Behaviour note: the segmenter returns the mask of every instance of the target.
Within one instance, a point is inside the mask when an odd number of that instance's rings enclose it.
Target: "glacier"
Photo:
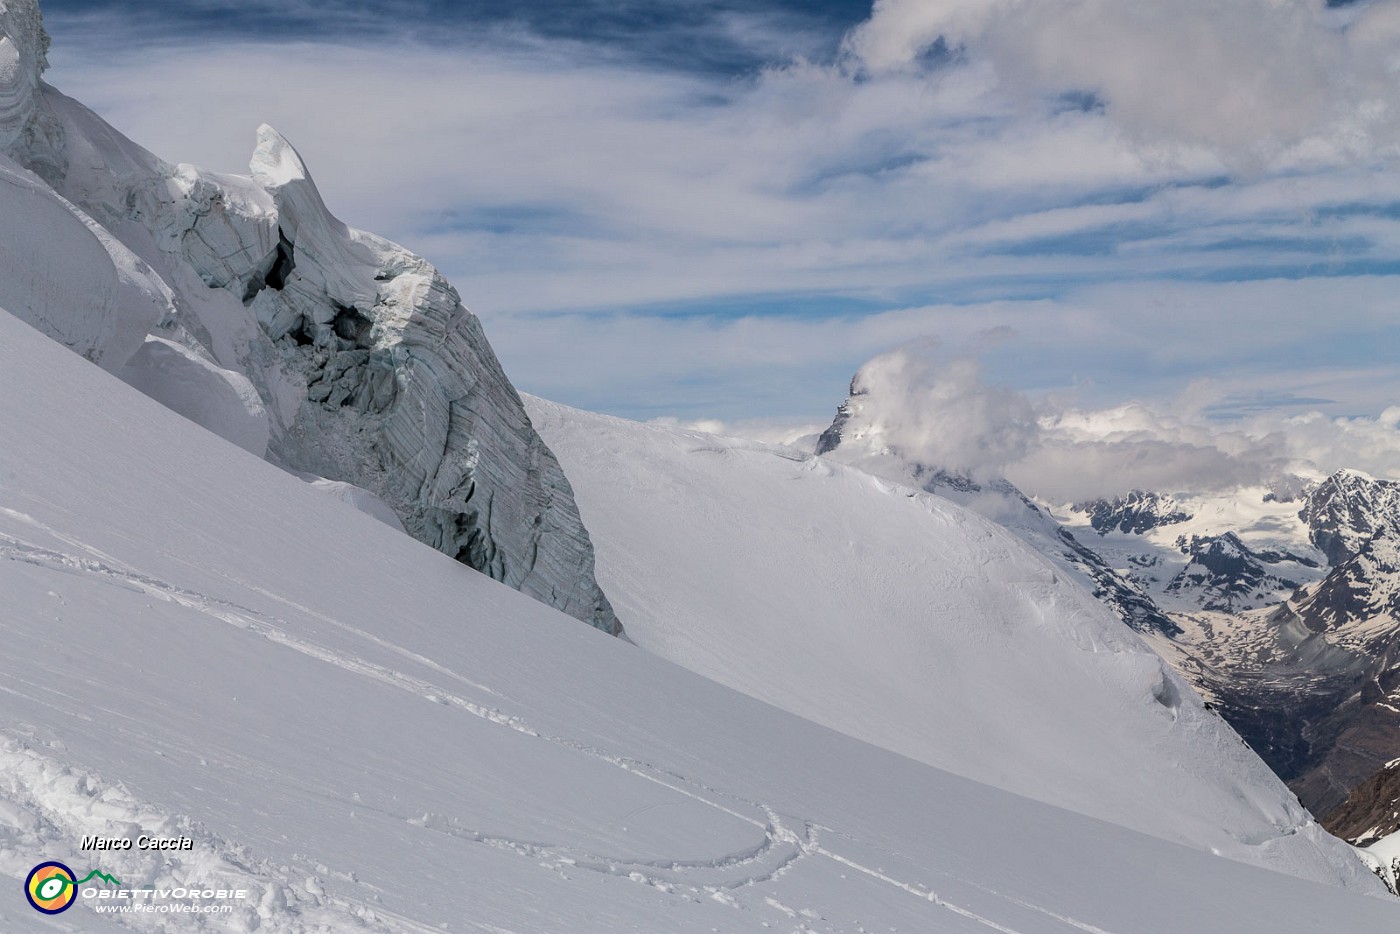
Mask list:
[[[591,545],[558,462],[535,432],[475,317],[432,265],[391,242],[345,225],[328,210],[297,151],[271,127],[260,127],[248,177],[217,174],[162,161],[41,80],[48,41],[34,0],[4,0],[0,12],[0,214],[13,223],[0,224],[0,263],[25,274],[0,277],[0,306],[209,429],[287,469],[358,487],[391,506],[408,533],[455,559],[611,634],[621,633],[621,624],[594,578]]]

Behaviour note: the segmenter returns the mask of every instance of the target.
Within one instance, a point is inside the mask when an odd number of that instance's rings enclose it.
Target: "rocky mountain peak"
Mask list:
[[[1313,632],[1345,631],[1383,617],[1391,618],[1390,631],[1400,625],[1400,538],[1388,527],[1382,526],[1349,558],[1333,569],[1325,579],[1310,589],[1293,608]]]
[[[1092,527],[1101,534],[1113,531],[1132,534],[1141,534],[1163,526],[1188,522],[1193,515],[1181,506],[1171,496],[1151,491],[1134,491],[1123,496],[1077,504],[1073,507],[1074,511],[1088,515]]]
[[[1229,612],[1247,610],[1276,602],[1298,587],[1298,582],[1281,575],[1273,566],[1285,560],[1296,560],[1289,556],[1255,553],[1233,531],[1214,536],[1194,536],[1178,539],[1178,546],[1190,559],[1188,565],[1178,573],[1166,587],[1167,593],[1192,595],[1202,609]]]
[[[1400,525],[1400,482],[1378,479],[1358,470],[1341,470],[1318,485],[1306,499],[1298,517],[1307,525],[1312,542],[1326,554],[1332,566],[1339,565],[1358,552],[1382,525]]]
[[[1371,778],[1354,789],[1343,804],[1325,816],[1321,822],[1331,833],[1356,845],[1363,846],[1396,833],[1400,831],[1400,758],[1387,763]]]

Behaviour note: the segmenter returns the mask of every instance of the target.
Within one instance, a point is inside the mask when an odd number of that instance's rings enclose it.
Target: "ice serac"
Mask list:
[[[620,627],[605,597],[593,581],[592,551],[561,468],[534,430],[475,317],[444,278],[424,260],[378,237],[348,228],[329,212],[297,151],[274,129],[263,125],[251,166],[253,180],[269,198],[243,218],[224,207],[195,215],[182,241],[189,260],[208,282],[240,292],[284,366],[306,390],[286,430],[273,436],[271,455],[285,465],[367,488],[393,505],[410,534],[472,567],[612,633]],[[237,249],[208,249],[233,234]]]
[[[22,272],[0,276],[0,306],[212,431],[292,471],[351,485],[390,505],[407,532],[458,560],[602,630],[618,634],[621,625],[593,576],[592,548],[560,466],[531,425],[475,317],[432,265],[393,243],[346,226],[329,211],[296,150],[272,128],[261,127],[250,177],[215,174],[165,163],[41,80],[48,40],[36,2],[0,0],[0,269]]]
[[[39,179],[0,153],[0,219],[0,261],[0,306],[106,370],[116,372],[141,345],[146,334],[171,308],[169,293],[150,269],[79,208],[55,193]]]
[[[44,29],[37,0],[4,0],[0,5],[0,148],[10,148],[29,128],[35,112],[34,100],[37,93],[41,74],[47,67],[46,55],[49,39]]]
[[[141,345],[146,333],[171,309],[171,295],[157,275],[86,211],[54,191],[49,184],[62,169],[61,127],[42,102],[48,40],[37,4],[31,0],[0,0],[0,219],[0,271],[0,306],[109,371],[117,372]]]
[[[219,367],[189,348],[158,337],[149,337],[118,375],[128,384],[173,410],[260,457],[266,455],[270,431],[267,413],[253,384],[243,375]]]

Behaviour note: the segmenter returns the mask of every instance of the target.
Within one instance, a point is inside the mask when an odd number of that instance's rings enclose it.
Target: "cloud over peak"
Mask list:
[[[1167,492],[1210,492],[1245,486],[1267,486],[1290,476],[1320,477],[1349,466],[1380,476],[1400,477],[1400,407],[1389,408],[1378,417],[1330,418],[1316,412],[1295,416],[1267,413],[1228,422],[1213,421],[1208,414],[1219,398],[1219,389],[1205,382],[1194,384],[1169,405],[1135,402],[1099,409],[1079,407],[1071,397],[1033,397],[984,382],[975,359],[944,359],[936,344],[925,339],[881,354],[861,366],[852,383],[852,395],[843,408],[841,449],[849,455],[892,456],[904,463],[966,475],[983,482],[1003,475],[1025,491],[1052,502],[1073,502],[1117,495],[1140,489]]]

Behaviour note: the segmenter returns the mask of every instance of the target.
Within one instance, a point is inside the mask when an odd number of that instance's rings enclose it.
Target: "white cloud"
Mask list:
[[[999,474],[1027,456],[1040,435],[1032,405],[1025,396],[1005,388],[984,385],[976,362],[962,358],[937,366],[930,357],[931,346],[925,343],[898,348],[866,362],[852,380],[852,421],[846,440],[877,450],[890,449],[904,459],[962,472]]]
[[[1270,158],[1310,140],[1324,151],[1370,153],[1395,146],[1393,71],[1400,45],[1400,15],[1393,0],[1377,0],[1358,13],[1331,12],[1319,0],[1016,0],[877,0],[871,18],[849,37],[848,50],[870,72],[885,73],[916,68],[921,54],[940,39],[975,59],[992,63],[1005,89],[1025,96],[1087,91],[1103,102],[1111,119],[1135,138],[1149,144],[1208,147],[1239,159]]]
[[[1003,475],[1030,494],[1055,502],[1074,502],[1144,489],[1172,492],[1206,492],[1248,485],[1264,485],[1289,476],[1320,477],[1346,467],[1400,479],[1400,406],[1389,407],[1378,417],[1328,417],[1316,411],[1291,416],[1270,412],[1228,422],[1213,421],[1208,414],[1224,397],[1222,387],[1209,382],[1194,383],[1169,403],[1153,405],[1136,402],[1098,409],[1081,406],[1071,393],[1034,397],[984,381],[976,360],[949,358],[929,341],[920,341],[879,355],[862,366],[853,380],[849,422],[843,430],[843,443],[861,452],[894,454],[903,461],[964,473],[983,480]]]
[[[1337,156],[1376,149],[1376,140],[1308,148],[1295,139],[1318,122],[1309,91],[1283,107],[1274,141],[1296,141],[1270,168],[1228,177],[1223,160],[1199,146],[1222,115],[1190,74],[1169,102],[1172,75],[1122,64],[1159,33],[1164,51],[1142,50],[1142,63],[1170,60],[1188,24],[1212,34],[1219,51],[1167,69],[1221,78],[1223,68],[1264,68],[1261,102],[1288,95],[1286,52],[1301,54],[1294,77],[1318,84],[1327,100],[1389,55],[1398,0],[1331,15],[1305,4],[1243,0],[1093,3],[911,3],[890,0],[851,41],[872,65],[782,63],[744,80],[659,70],[533,35],[478,34],[450,47],[375,33],[375,41],[266,44],[207,36],[151,44],[116,19],[69,38],[57,28],[50,79],[165,157],[241,172],[259,122],[272,122],[299,145],[333,209],[348,221],[398,240],[440,265],[482,319],[515,382],[559,400],[634,416],[818,419],[833,408],[851,371],[882,349],[937,333],[954,354],[981,354],[988,380],[1040,396],[1073,388],[1079,404],[1103,409],[1128,399],[1171,400],[1193,381],[1212,378],[1217,400],[1239,407],[1292,394],[1338,400],[1329,413],[1381,412],[1400,391],[1392,279],[1362,274],[1400,259],[1400,175]],[[938,27],[966,38],[966,60],[941,68],[907,67]],[[1046,105],[1045,94],[1083,89],[1084,74],[1112,90],[1108,115]],[[1172,110],[1133,115],[1130,80],[1148,82],[1142,101]],[[1359,60],[1316,71],[1339,41]],[[998,328],[1017,337],[984,348],[984,332]],[[1177,125],[1192,150],[1162,143]],[[1031,43],[1018,77],[1016,43]],[[1102,22],[1070,28],[1093,11]]]

